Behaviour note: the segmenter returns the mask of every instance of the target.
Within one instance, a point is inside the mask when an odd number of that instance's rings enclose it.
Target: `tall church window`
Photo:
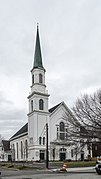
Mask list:
[[[64,122],[60,122],[60,140],[64,140],[65,138],[65,126]]]
[[[59,139],[59,131],[57,126],[57,139]]]
[[[71,156],[73,159],[73,149],[71,149]]]
[[[43,110],[44,108],[44,104],[43,99],[40,99],[39,102],[39,110]]]
[[[23,157],[23,144],[21,140],[21,160]]]
[[[31,100],[31,113],[33,110],[33,100]]]
[[[53,150],[53,160],[55,160],[55,147]]]
[[[18,158],[18,143],[16,143],[17,155],[17,160]]]
[[[13,143],[12,150],[12,159],[14,162],[15,158],[15,147]]]
[[[34,83],[34,75],[32,75],[32,86]]]
[[[26,160],[28,157],[28,142],[29,141],[25,140],[25,152]]]
[[[43,137],[43,145],[45,145],[45,137]]]
[[[41,145],[42,139],[43,138],[39,137],[39,145]]]
[[[39,75],[39,83],[43,83],[43,77],[41,73]]]

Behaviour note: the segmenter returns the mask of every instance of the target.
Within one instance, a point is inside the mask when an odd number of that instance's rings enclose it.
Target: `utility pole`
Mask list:
[[[48,161],[49,163],[48,154],[48,123],[46,123],[46,167],[48,170]]]

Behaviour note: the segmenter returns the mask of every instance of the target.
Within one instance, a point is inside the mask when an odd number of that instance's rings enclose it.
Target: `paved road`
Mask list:
[[[18,176],[14,176],[10,177],[12,176],[0,177],[3,179],[75,179],[73,178],[78,179],[101,179],[101,176],[96,174],[97,173],[84,173],[86,174],[82,173],[77,173],[73,174],[75,173],[71,174],[69,173],[65,174],[61,173],[63,174],[41,174],[27,175]]]
[[[36,170],[30,170],[18,171],[14,171],[5,169],[1,169],[1,179],[101,179],[101,175],[97,175],[94,169],[92,171],[91,169],[85,170],[81,170],[69,171],[66,173],[61,173],[45,170],[40,171]]]

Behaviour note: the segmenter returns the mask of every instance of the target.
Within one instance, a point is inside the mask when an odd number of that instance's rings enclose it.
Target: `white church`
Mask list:
[[[36,42],[34,56],[34,62],[33,67],[31,71],[32,78],[31,91],[28,97],[29,104],[28,121],[23,127],[10,138],[10,144],[12,155],[12,160],[15,161],[42,161],[46,160],[46,124],[48,124],[48,150],[49,160],[61,160],[59,161],[68,160],[73,160],[78,159],[82,159],[87,158],[89,154],[88,151],[86,147],[81,150],[76,157],[75,151],[74,153],[75,146],[68,146],[67,143],[68,139],[67,135],[68,131],[68,127],[66,121],[65,122],[63,115],[64,117],[65,113],[69,114],[70,110],[66,105],[64,102],[62,102],[56,105],[50,109],[48,108],[49,98],[48,90],[46,89],[45,78],[45,73],[46,71],[44,67],[43,67],[41,51],[39,33],[38,25],[37,28]]]

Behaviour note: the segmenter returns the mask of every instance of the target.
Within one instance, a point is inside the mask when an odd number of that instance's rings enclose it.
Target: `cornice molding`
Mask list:
[[[49,97],[50,95],[45,93],[35,92],[35,91],[31,93],[27,98],[29,99],[30,98],[35,94],[42,96],[44,96]]]

